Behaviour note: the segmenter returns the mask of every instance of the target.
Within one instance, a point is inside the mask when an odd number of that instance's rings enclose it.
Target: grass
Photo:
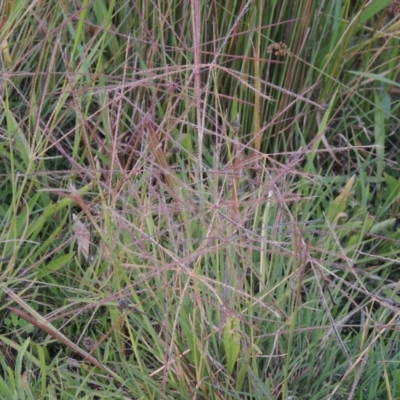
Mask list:
[[[3,1],[0,25],[2,88],[0,116],[0,308],[0,392],[7,399],[398,399],[400,395],[398,336],[399,296],[399,233],[396,216],[400,213],[398,168],[399,84],[397,1],[247,1],[239,2],[86,0],[65,2]]]

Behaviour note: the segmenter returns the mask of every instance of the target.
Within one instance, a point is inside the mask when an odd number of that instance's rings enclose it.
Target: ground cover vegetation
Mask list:
[[[282,1],[160,0],[75,0],[71,1],[7,0],[1,1],[0,220],[0,392],[3,399],[394,399],[400,398],[399,319],[400,182],[399,177],[399,70],[400,2],[383,0]]]

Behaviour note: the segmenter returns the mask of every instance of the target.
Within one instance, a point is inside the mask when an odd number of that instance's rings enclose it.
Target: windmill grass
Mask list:
[[[399,212],[398,147],[399,72],[398,53],[399,27],[397,1],[234,1],[230,3],[214,1],[18,1],[2,2],[1,47],[0,176],[0,277],[1,315],[0,320],[0,392],[8,399],[396,399],[400,390],[398,339],[399,234],[395,219]]]

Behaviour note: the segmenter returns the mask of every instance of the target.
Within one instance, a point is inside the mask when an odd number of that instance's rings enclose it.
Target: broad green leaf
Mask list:
[[[241,336],[239,332],[240,325],[240,321],[236,318],[233,317],[228,319],[223,332],[223,342],[226,354],[227,360],[227,369],[229,374],[231,374],[233,370],[240,351],[240,342]]]
[[[368,5],[362,12],[360,17],[358,21],[359,26],[382,10],[386,7],[391,3],[394,1],[392,0],[377,0],[373,1],[370,1]]]
[[[388,174],[384,173],[383,175],[387,186],[385,197],[385,203],[388,204],[392,203],[399,196],[400,192],[400,181]]]
[[[376,165],[377,163],[376,172],[376,177],[381,178],[383,174],[385,153],[386,129],[386,125],[384,121],[384,114],[382,109],[381,100],[376,92],[374,94],[375,106],[375,110],[374,133],[376,149]]]
[[[53,260],[49,263],[41,268],[38,277],[40,279],[66,266],[73,257],[75,253],[69,253]]]
[[[331,98],[330,102],[322,117],[321,121],[319,125],[317,134],[314,142],[311,149],[312,151],[307,153],[307,159],[308,161],[305,170],[307,172],[312,171],[313,163],[315,158],[317,154],[317,150],[319,147],[325,133],[325,132],[329,125],[329,121],[331,117],[335,103],[337,94],[338,92],[338,88],[333,94]]]
[[[3,380],[2,376],[0,376],[0,391],[4,397],[5,398],[10,399],[14,398],[12,396],[12,392],[10,389],[10,383]]]
[[[350,70],[348,72],[358,76],[361,76],[367,78],[371,80],[376,81],[397,87],[400,87],[400,83],[397,82],[393,80],[389,79],[382,75],[373,73],[363,72]]]
[[[363,239],[366,233],[368,233],[372,227],[375,221],[375,220],[372,216],[368,216],[364,222],[362,229],[356,231],[359,231],[355,234],[351,236],[347,244],[346,248],[349,249],[356,245],[359,245],[360,243]]]
[[[352,188],[353,188],[355,178],[355,174],[346,184],[343,190],[340,195],[336,197],[329,207],[327,213],[327,219],[332,225],[342,213],[343,214],[346,209]]]
[[[47,391],[46,392],[47,386],[47,382],[48,366],[47,366],[45,353],[42,347],[42,346],[37,344],[36,347],[36,351],[37,351],[40,362],[41,391],[41,395],[43,399],[46,397]]]
[[[18,394],[20,399],[22,400],[26,398],[25,393],[23,389],[24,385],[23,372],[24,368],[23,363],[24,356],[30,343],[30,338],[28,338],[21,346],[19,349],[16,361],[15,374],[16,385]]]
[[[385,220],[378,223],[371,227],[370,232],[372,234],[376,234],[382,231],[389,230],[387,229],[392,229],[393,225],[395,222],[395,218],[392,218]]]

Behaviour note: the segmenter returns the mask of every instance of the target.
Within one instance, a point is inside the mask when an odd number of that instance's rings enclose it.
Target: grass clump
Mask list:
[[[2,105],[0,113],[0,169],[1,273],[0,364],[0,391],[6,398],[31,399],[397,399],[399,391],[398,354],[398,223],[399,204],[398,155],[398,1],[276,2],[253,1],[225,3],[216,1],[134,2],[123,1],[33,2],[8,0],[2,6],[1,31]]]

